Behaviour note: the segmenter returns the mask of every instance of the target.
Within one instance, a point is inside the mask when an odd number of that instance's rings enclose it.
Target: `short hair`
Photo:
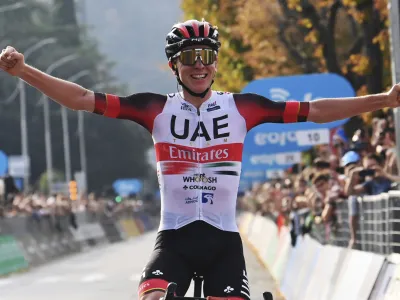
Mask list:
[[[378,164],[382,164],[382,160],[381,156],[377,155],[379,154],[374,153],[370,153],[368,154],[363,158],[366,159],[374,159]]]

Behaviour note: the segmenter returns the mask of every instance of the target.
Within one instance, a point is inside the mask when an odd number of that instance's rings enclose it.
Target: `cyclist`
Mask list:
[[[170,281],[178,283],[177,295],[185,295],[194,271],[204,276],[204,295],[231,299],[250,299],[250,293],[242,245],[235,219],[236,199],[241,168],[242,150],[246,133],[255,126],[268,122],[284,123],[309,121],[319,123],[330,122],[386,107],[398,107],[400,86],[396,84],[389,92],[360,97],[319,99],[311,102],[277,102],[255,94],[238,94],[214,91],[210,89],[217,71],[220,42],[217,28],[205,21],[191,20],[174,25],[167,36],[165,51],[170,67],[182,89],[176,93],[165,95],[150,93],[138,93],[125,97],[91,91],[80,86],[48,75],[24,63],[24,56],[11,46],[4,49],[0,57],[0,67],[11,75],[19,77],[60,104],[74,110],[83,110],[113,118],[128,119],[140,124],[152,134],[157,155],[157,172],[160,184],[162,204],[160,225],[153,252],[144,269],[138,291],[140,299],[159,299]]]

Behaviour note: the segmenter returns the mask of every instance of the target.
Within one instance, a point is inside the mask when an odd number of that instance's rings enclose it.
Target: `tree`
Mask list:
[[[188,0],[181,3],[186,18],[197,17],[205,17],[219,26],[224,45],[221,51],[222,63],[227,62],[232,71],[220,69],[219,86],[228,90],[234,81],[237,90],[242,88],[247,82],[256,78],[278,76],[299,73],[330,72],[344,76],[360,94],[381,92],[391,86],[390,71],[390,60],[388,42],[388,23],[387,0],[276,0],[272,1],[256,0],[218,1],[206,0],[200,1]],[[235,71],[241,73],[246,70],[245,75],[230,76]],[[233,62],[241,61],[238,69]]]
[[[90,76],[83,77],[77,83],[89,88],[100,82],[105,83],[116,81],[110,74],[113,64],[99,52],[96,41],[87,34],[81,37],[82,29],[78,29],[79,41],[68,43],[67,39],[75,37],[66,35],[76,25],[73,16],[67,16],[73,13],[71,3],[62,6],[35,0],[25,0],[26,7],[0,14],[0,43],[6,42],[22,52],[43,38],[52,37],[57,38],[57,44],[48,45],[34,53],[26,62],[42,70],[46,69],[52,62],[72,53],[78,53],[80,58],[56,70],[53,74],[64,79],[86,69],[90,71]],[[140,126],[130,122],[110,119],[92,114],[85,114],[85,130],[89,183],[90,189],[100,191],[103,185],[111,184],[116,179],[122,177],[134,177],[141,178],[147,175],[147,165],[144,155],[145,151],[151,143],[151,139]],[[3,103],[14,91],[17,83],[16,79],[0,71],[0,127],[8,129],[0,131],[0,139],[1,149],[9,155],[17,155],[21,153],[20,127],[20,108],[17,99],[9,103]],[[31,181],[35,183],[46,168],[44,141],[44,125],[42,107],[40,101],[41,93],[31,87],[26,86],[27,106],[28,116],[27,120],[28,130],[29,149],[31,161]],[[64,172],[64,156],[60,109],[60,105],[50,102],[53,158],[54,169]],[[79,152],[77,130],[77,113],[69,110],[68,114],[70,131],[72,172],[80,170]],[[111,84],[97,91],[113,93],[125,94],[123,87],[117,84]],[[60,13],[60,9],[64,9],[64,20],[56,25],[55,21]],[[2,5],[12,4],[15,0],[3,0]],[[70,27],[69,21],[73,23]],[[141,142],[137,143],[138,138]]]
[[[218,30],[223,41],[220,51],[218,66],[218,71],[216,78],[215,88],[219,89],[239,92],[246,83],[254,78],[253,71],[246,62],[242,54],[249,50],[242,42],[240,36],[237,36],[232,30],[236,23],[235,18],[238,8],[235,4],[235,1],[221,0],[222,1],[208,0],[188,0],[182,2],[182,8],[185,13],[185,19],[197,19],[201,20],[203,17],[213,25],[218,27]]]

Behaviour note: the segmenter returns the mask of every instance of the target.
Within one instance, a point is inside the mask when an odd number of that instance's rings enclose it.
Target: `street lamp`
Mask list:
[[[53,177],[52,154],[51,140],[50,123],[50,118],[49,103],[47,95],[43,95],[43,105],[44,115],[45,137],[45,143],[47,175],[48,186],[50,192],[53,181]],[[78,58],[78,54],[72,54],[64,57],[55,62],[49,66],[45,72],[50,75],[56,69],[69,62]]]
[[[24,172],[24,191],[26,192],[28,188],[29,184],[30,171],[29,171],[28,167],[30,160],[29,161],[28,141],[27,122],[26,103],[25,82],[21,79],[19,79],[18,84],[18,89],[20,97],[20,116],[21,138],[21,153],[24,160],[25,169]],[[27,59],[29,58],[31,54],[40,49],[46,45],[57,43],[55,38],[47,38],[38,42],[32,46],[27,49],[24,53],[24,58]]]
[[[69,135],[68,119],[67,114],[67,109],[65,106],[61,106],[62,125],[63,131],[64,152],[65,168],[66,182],[70,182],[72,177],[71,170],[70,146]],[[67,81],[71,82],[75,82],[81,78],[85,76],[90,75],[90,71],[88,70],[83,70],[68,78]],[[81,112],[80,110],[78,113]]]
[[[80,156],[81,170],[83,172],[83,176],[84,186],[87,191],[88,185],[88,180],[87,161],[84,130],[84,111],[80,110],[79,112],[78,110],[78,127]],[[110,83],[103,82],[95,85],[90,88],[90,90],[95,91],[102,88],[106,87],[110,85]]]

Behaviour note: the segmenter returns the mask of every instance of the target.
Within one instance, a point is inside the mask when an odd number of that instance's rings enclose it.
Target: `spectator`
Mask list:
[[[4,186],[4,194],[5,204],[6,206],[11,205],[16,194],[20,193],[19,192],[18,188],[17,188],[13,177],[8,173],[6,173],[3,178]]]
[[[344,168],[344,173],[346,177],[345,186],[345,193],[348,198],[349,223],[350,231],[350,238],[348,246],[351,250],[355,247],[356,235],[358,227],[359,215],[359,208],[357,196],[347,194],[350,184],[357,184],[361,183],[359,177],[355,178],[351,180],[350,174],[352,170],[360,165],[361,160],[360,156],[357,152],[353,151],[349,151],[343,156],[341,160],[341,164]]]
[[[376,154],[372,153],[363,158],[363,167],[359,167],[355,168],[350,171],[350,180],[347,185],[346,195],[361,195],[359,194],[376,195],[388,192],[392,187],[392,182],[400,182],[400,177],[398,176],[392,175],[385,172],[382,165],[382,161],[381,157]],[[365,182],[356,184],[357,181],[365,179]]]

